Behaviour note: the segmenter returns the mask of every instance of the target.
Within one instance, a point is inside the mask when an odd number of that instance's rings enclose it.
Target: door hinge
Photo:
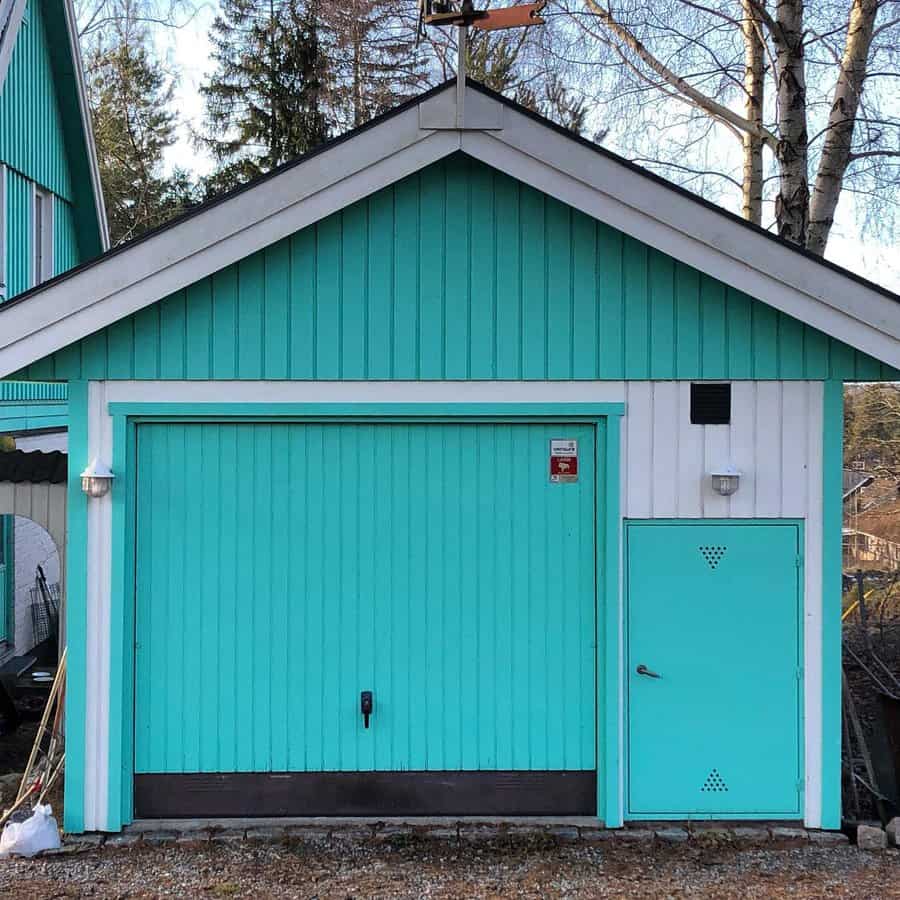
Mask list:
[[[798,555],[795,558],[795,567],[799,569],[802,568],[802,556]]]
[[[804,671],[803,667],[796,667],[796,677],[799,682],[803,680]]]
[[[805,783],[803,779],[799,779],[797,782],[797,789],[798,793],[803,794],[805,787]]]

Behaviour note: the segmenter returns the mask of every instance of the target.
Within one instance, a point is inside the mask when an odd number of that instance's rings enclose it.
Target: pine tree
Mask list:
[[[211,34],[217,68],[200,89],[206,100],[206,133],[201,140],[212,151],[219,169],[206,182],[208,194],[240,184],[314,148],[328,137],[332,126],[326,114],[327,65],[322,46],[319,0],[222,0]]]
[[[88,53],[86,73],[100,173],[112,243],[118,244],[161,224],[181,211],[193,201],[193,191],[188,175],[179,169],[167,176],[164,171],[164,152],[175,141],[176,117],[170,109],[174,85],[152,53],[152,43],[147,31],[131,27],[111,34],[109,46],[99,40],[93,43]]]
[[[330,98],[335,117],[343,129],[357,127],[417,94],[429,82],[426,58],[416,50],[415,32],[408,21],[398,16],[396,0],[323,0],[323,17],[328,26],[328,47],[333,85]]]

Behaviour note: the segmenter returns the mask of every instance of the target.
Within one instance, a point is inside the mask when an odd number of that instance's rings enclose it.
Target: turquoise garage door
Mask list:
[[[136,543],[135,815],[592,813],[596,812],[595,694],[595,438],[593,426],[548,424],[240,423],[142,424],[137,428]],[[549,453],[551,440],[577,441],[578,474],[551,483]]]
[[[800,532],[796,523],[730,522],[631,523],[627,529],[628,653],[626,682],[628,701],[628,810],[633,817],[794,818],[800,816],[801,802],[800,555]]]

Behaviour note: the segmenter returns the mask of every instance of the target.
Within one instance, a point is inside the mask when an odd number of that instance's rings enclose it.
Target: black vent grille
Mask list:
[[[708,425],[725,425],[730,424],[731,412],[731,384],[715,383],[696,383],[691,385],[690,414],[691,424]]]

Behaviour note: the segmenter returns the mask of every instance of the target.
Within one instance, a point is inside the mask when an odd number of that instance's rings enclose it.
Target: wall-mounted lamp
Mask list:
[[[109,493],[114,474],[106,465],[95,458],[81,474],[83,492],[90,497],[99,498]]]
[[[730,463],[716,469],[710,474],[712,487],[714,491],[723,496],[729,496],[735,493],[738,489],[741,473]]]

